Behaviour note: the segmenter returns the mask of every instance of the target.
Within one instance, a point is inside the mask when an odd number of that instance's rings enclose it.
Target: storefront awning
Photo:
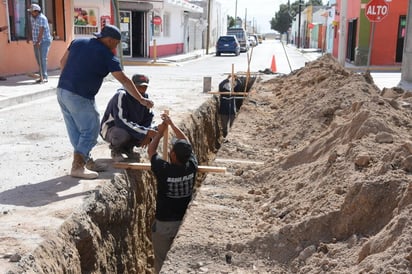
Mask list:
[[[189,1],[183,0],[164,0],[164,2],[172,5],[180,7],[185,11],[196,13],[203,13],[203,8],[194,4],[187,2]]]

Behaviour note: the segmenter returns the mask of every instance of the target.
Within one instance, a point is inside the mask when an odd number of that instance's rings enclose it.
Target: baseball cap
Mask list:
[[[41,7],[37,4],[31,4],[31,8],[29,9],[26,10],[31,12],[32,11],[39,11],[39,12],[41,11]]]
[[[97,32],[92,34],[98,38],[110,37],[117,40],[121,40],[121,35],[120,31],[116,26],[107,24],[107,25],[104,26],[100,33]]]
[[[137,86],[149,86],[149,79],[146,75],[140,74],[134,74],[132,78],[133,83]]]
[[[187,140],[183,139],[179,139],[174,143],[173,148],[174,153],[175,151],[176,156],[180,163],[185,164],[188,160],[192,153],[192,147],[190,143]]]

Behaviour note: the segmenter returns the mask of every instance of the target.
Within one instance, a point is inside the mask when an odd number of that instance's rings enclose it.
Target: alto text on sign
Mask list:
[[[365,14],[369,21],[372,22],[379,22],[383,20],[389,13],[389,7],[387,3],[383,0],[370,0],[372,1],[368,2],[365,8]]]

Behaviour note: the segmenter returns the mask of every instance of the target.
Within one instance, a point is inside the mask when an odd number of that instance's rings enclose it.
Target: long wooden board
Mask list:
[[[127,169],[144,170],[150,170],[151,168],[151,164],[149,163],[136,163],[120,162],[116,162],[113,164],[115,168]],[[226,171],[226,167],[222,167],[206,166],[199,165],[197,171],[200,172],[208,172],[221,173],[225,173]]]

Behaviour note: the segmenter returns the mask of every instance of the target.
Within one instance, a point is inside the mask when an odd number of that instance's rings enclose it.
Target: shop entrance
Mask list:
[[[145,31],[146,27],[145,12],[139,11],[120,11],[120,26],[122,37],[121,43],[124,57],[143,57],[147,56],[146,52],[146,46],[145,42],[148,39],[145,39],[146,33]]]
[[[145,31],[144,31],[146,28],[145,24],[146,22],[145,17],[145,13],[143,12],[137,11],[133,11],[132,14],[132,19],[133,23],[132,30],[132,44],[134,45],[132,48],[132,57],[144,57],[146,56],[146,52],[145,41],[147,41],[147,39],[145,39]]]

